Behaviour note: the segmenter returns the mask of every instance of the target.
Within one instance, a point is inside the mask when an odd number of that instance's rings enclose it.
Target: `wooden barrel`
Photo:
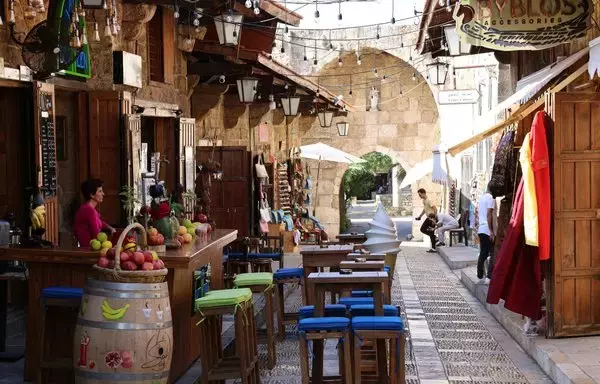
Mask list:
[[[74,358],[75,382],[88,384],[113,383],[145,383],[152,384],[167,383],[170,369],[173,350],[172,318],[167,283],[119,283],[87,279],[74,337]]]

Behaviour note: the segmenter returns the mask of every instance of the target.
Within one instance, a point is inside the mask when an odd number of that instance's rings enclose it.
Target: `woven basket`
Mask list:
[[[128,283],[159,283],[164,281],[168,273],[168,269],[164,268],[159,270],[145,271],[126,271],[121,269],[120,260],[120,251],[127,235],[132,229],[140,229],[139,243],[136,250],[145,250],[148,248],[147,243],[147,236],[145,228],[140,223],[135,223],[126,227],[120,236],[115,247],[115,262],[114,269],[108,268],[103,268],[96,265],[93,266],[98,280]]]

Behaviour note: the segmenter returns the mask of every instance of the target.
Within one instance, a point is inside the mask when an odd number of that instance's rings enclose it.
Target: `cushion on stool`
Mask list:
[[[230,253],[225,253],[225,255],[231,258],[242,258],[244,256],[244,252],[228,252]]]
[[[345,305],[339,304],[329,304],[325,305],[324,312],[325,317],[346,317],[346,311],[347,309]],[[309,306],[304,306],[299,309],[299,318],[302,319],[306,318],[310,318],[314,316],[314,304]]]
[[[240,287],[258,285],[273,285],[273,273],[267,272],[257,272],[255,273],[244,273],[236,275],[234,280],[234,284],[236,287]]]
[[[303,319],[299,321],[299,331],[303,332],[312,331],[327,331],[344,330],[349,327],[350,321],[348,318],[342,317],[314,317],[310,318]]]
[[[304,274],[304,272],[303,268],[284,268],[277,270],[273,275],[274,279],[281,279],[298,278],[302,278]]]
[[[278,260],[282,257],[282,253],[248,253],[248,258],[253,259],[259,258],[262,259],[262,258],[269,259]]]
[[[391,270],[392,269],[388,266],[384,266],[384,272],[385,272],[389,273]]]
[[[354,297],[372,297],[373,295],[373,291],[371,290],[353,290],[351,294],[353,298]]]
[[[59,286],[55,286],[53,287],[47,287],[42,290],[42,298],[47,299],[78,299],[82,298],[84,292],[82,288],[65,287]]]
[[[235,305],[248,301],[252,299],[252,293],[250,289],[246,288],[239,289],[230,289],[209,291],[205,296],[195,300],[195,308],[197,312],[204,308],[210,308]]]
[[[352,318],[352,330],[382,330],[403,331],[403,321],[401,317],[397,316],[360,316]]]
[[[350,308],[350,314],[352,317],[365,316],[374,316],[374,304],[364,304],[360,305],[352,305]],[[398,307],[391,305],[384,305],[383,308],[384,312],[384,316],[399,316]]]
[[[352,306],[353,305],[370,304],[374,304],[373,297],[341,297],[338,302],[348,307]]]

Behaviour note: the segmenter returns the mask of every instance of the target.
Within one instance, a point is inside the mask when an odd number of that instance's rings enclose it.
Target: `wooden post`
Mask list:
[[[321,156],[319,156],[317,172],[317,176],[315,189],[315,193],[313,211],[313,216],[317,217],[316,216],[316,211],[318,192],[318,187],[320,172],[320,166]]]

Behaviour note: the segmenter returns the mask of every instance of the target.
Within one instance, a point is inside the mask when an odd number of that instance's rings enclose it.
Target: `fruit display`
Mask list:
[[[92,249],[93,250],[97,251],[101,251],[101,254],[106,254],[109,249],[113,247],[113,246],[112,242],[108,240],[108,237],[106,233],[102,232],[101,232],[97,235],[96,239],[92,239],[89,244]]]
[[[164,269],[164,263],[159,257],[157,252],[149,250],[142,250],[134,241],[136,237],[128,236],[124,239],[128,241],[123,243],[120,249],[113,247],[111,242],[106,240],[106,235],[102,232],[98,237],[90,242],[92,249],[100,251],[100,256],[96,265],[101,268],[114,269],[117,252],[119,253],[119,259],[120,269],[127,271],[149,271]],[[159,234],[155,228],[148,229],[148,244],[151,240],[154,242],[164,242],[164,238]],[[110,311],[105,312],[110,313]]]
[[[164,245],[165,243],[165,237],[160,233],[159,233],[157,229],[153,227],[150,227],[147,232],[148,236],[148,245],[153,246]]]

